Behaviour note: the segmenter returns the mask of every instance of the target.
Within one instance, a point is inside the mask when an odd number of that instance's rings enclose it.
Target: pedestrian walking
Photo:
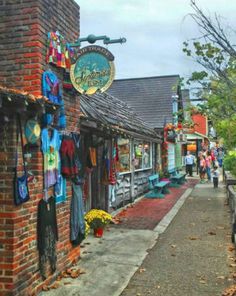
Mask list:
[[[200,166],[200,156],[204,153],[201,151],[199,151],[197,158],[197,166],[196,170],[197,172],[197,176],[199,174]]]
[[[189,152],[191,151],[187,151],[187,155],[185,157],[186,175],[187,174],[192,177],[193,168],[194,162],[194,156]]]
[[[216,158],[214,148],[211,148],[211,157],[213,168],[215,165]]]
[[[221,148],[219,148],[218,155],[217,156],[217,160],[220,168],[221,166],[222,168],[223,161],[224,153]]]
[[[210,151],[207,151],[205,160],[206,164],[206,171],[208,182],[211,182],[211,169],[212,159]]]
[[[204,182],[206,171],[206,166],[205,157],[202,153],[199,158],[200,158],[200,168],[199,166],[200,181],[201,183],[205,183]]]
[[[214,166],[213,171],[212,169],[213,182],[214,188],[218,188],[219,178],[220,173],[217,166]]]

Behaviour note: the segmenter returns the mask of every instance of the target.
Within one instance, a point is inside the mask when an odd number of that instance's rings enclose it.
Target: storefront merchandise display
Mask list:
[[[26,138],[28,143],[33,144],[35,144],[38,140],[40,137],[41,129],[39,123],[34,119],[28,119],[25,125],[25,130],[24,128]]]
[[[76,162],[76,148],[75,143],[71,135],[63,135],[61,147],[60,151],[61,161],[61,174],[66,178],[73,178],[77,176],[79,171]]]
[[[130,140],[128,139],[118,138],[117,145],[118,145],[119,155],[119,165],[120,163],[119,170],[121,172],[129,172],[130,170]]]
[[[42,131],[41,136],[41,140],[42,144],[41,148],[43,153],[44,165],[44,189],[47,189],[46,190],[57,183],[59,174],[58,169],[59,171],[59,156],[60,158],[59,152],[61,144],[59,133],[56,129],[50,128],[51,129],[45,128]]]
[[[51,102],[55,104],[60,105],[59,112],[60,113],[56,114],[54,119],[53,119],[50,114],[46,120],[54,121],[54,124],[59,128],[65,128],[66,126],[66,118],[65,113],[64,102],[62,98],[62,93],[60,83],[55,73],[49,69],[49,70],[45,71],[42,76],[42,92],[44,96],[48,98]]]
[[[70,235],[71,241],[73,245],[79,245],[85,237],[85,230],[84,211],[82,194],[81,185],[78,185],[73,182],[72,185],[72,191],[73,193],[71,201],[71,209],[70,220],[71,230]]]
[[[71,65],[71,61],[70,60],[73,53],[72,49],[70,48],[66,42],[64,37],[57,31],[55,32],[48,32],[47,49],[46,57],[46,61],[47,63],[51,63],[58,67],[65,68],[69,69]]]
[[[62,99],[62,94],[60,86],[59,81],[55,73],[49,69],[50,70],[45,71],[42,76],[42,89],[43,95],[49,99],[52,103],[56,104],[60,104]]]
[[[37,243],[39,254],[39,266],[41,275],[45,280],[46,276],[46,266],[47,261],[49,261],[52,272],[55,272],[56,268],[57,255],[56,254],[56,241],[58,241],[58,233],[57,224],[56,211],[55,198],[52,196],[46,201],[43,199],[40,200],[38,206],[37,232]]]
[[[110,163],[108,147],[104,146],[103,149],[102,166],[102,184],[104,185],[108,185],[109,183],[109,175]]]
[[[14,201],[15,205],[19,205],[29,200],[30,196],[29,194],[28,183],[28,174],[26,168],[24,153],[23,140],[22,129],[20,115],[18,115],[17,120],[17,130],[16,134],[17,138],[16,143],[15,166],[15,171],[13,180],[14,196]],[[21,146],[20,144],[21,149],[23,166],[23,173],[19,178],[18,173],[18,163],[19,157],[18,153],[19,145],[19,134],[20,136],[20,140]]]

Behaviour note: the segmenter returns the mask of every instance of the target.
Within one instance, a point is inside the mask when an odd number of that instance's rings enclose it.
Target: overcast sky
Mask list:
[[[183,41],[199,36],[199,32],[191,17],[186,15],[194,12],[190,5],[190,0],[76,0],[80,7],[81,18],[80,19],[81,37],[86,37],[90,34],[99,35],[106,35],[112,39],[124,37],[128,40],[125,44],[113,44],[106,47],[112,52],[115,57],[116,79],[167,75],[178,74],[182,77],[188,77],[195,70],[197,66],[191,59],[186,57],[182,51]],[[216,13],[222,16],[225,23],[236,29],[236,0],[196,0],[197,4],[207,15]],[[100,41],[95,44],[104,46]],[[85,42],[83,46],[90,45]]]

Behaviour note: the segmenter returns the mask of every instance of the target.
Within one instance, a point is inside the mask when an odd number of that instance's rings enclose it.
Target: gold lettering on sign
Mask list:
[[[79,85],[82,83],[82,84],[87,83],[89,83],[92,79],[99,78],[107,76],[110,76],[110,69],[106,69],[101,71],[93,71],[88,74],[86,74],[87,70],[83,68],[80,73],[80,76],[77,76],[75,79],[75,83]],[[95,80],[98,82],[99,84],[99,80]]]

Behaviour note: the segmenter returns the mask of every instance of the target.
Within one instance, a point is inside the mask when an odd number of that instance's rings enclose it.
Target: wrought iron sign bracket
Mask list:
[[[92,34],[91,34],[86,37],[82,38],[80,38],[76,41],[78,42],[73,43],[69,43],[69,46],[72,47],[79,47],[81,46],[81,42],[87,42],[91,44],[93,44],[97,41],[99,40],[103,40],[103,43],[107,45],[110,44],[119,43],[121,44],[126,42],[126,38],[123,37],[118,39],[111,39],[107,36],[106,35],[100,36],[96,36]]]

